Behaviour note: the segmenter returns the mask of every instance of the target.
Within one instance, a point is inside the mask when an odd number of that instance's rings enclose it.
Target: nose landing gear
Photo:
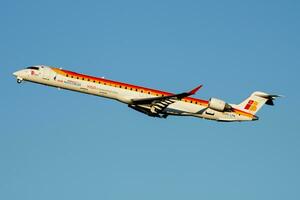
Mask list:
[[[20,84],[24,81],[20,78],[17,78],[17,83]]]

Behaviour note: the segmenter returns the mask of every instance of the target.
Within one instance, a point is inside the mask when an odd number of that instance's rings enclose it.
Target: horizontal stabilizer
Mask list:
[[[282,95],[272,95],[261,92],[256,92],[255,95],[259,97],[261,97],[267,99],[266,103],[264,104],[272,106],[274,105],[274,101],[276,98],[283,97]]]

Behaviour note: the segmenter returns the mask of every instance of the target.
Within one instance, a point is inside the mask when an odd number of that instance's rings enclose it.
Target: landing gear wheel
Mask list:
[[[22,79],[17,79],[17,83],[20,84],[22,83]]]

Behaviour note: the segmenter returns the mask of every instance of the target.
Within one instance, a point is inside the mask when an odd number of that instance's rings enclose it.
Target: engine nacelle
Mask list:
[[[209,101],[208,107],[211,109],[221,112],[229,111],[233,108],[230,105],[222,100],[217,99],[215,98],[211,98]]]

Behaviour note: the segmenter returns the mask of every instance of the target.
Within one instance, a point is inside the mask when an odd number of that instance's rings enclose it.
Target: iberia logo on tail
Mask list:
[[[249,101],[245,107],[244,109],[249,110],[255,112],[257,110],[258,102],[257,101],[249,100]]]

